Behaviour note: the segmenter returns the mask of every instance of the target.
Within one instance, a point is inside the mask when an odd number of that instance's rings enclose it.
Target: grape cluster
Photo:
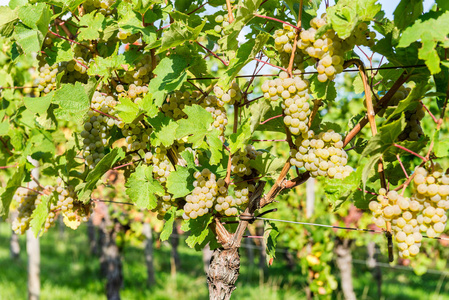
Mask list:
[[[167,178],[174,169],[171,163],[167,157],[167,150],[164,146],[154,147],[154,152],[147,152],[145,155],[145,163],[153,165],[153,173],[155,179],[162,183],[166,182]]]
[[[241,206],[247,204],[249,200],[249,194],[255,191],[255,182],[253,181],[243,181],[241,182],[237,182],[234,188],[235,205],[237,206]]]
[[[224,34],[223,31],[226,27],[230,25],[229,21],[229,17],[228,14],[225,14],[221,15],[217,15],[215,18],[215,22],[218,24],[214,26],[214,31],[218,34]],[[235,0],[231,0],[231,2],[235,2]]]
[[[425,168],[419,167],[415,170],[416,174],[413,179],[413,181],[415,186],[412,198],[413,199],[420,203],[422,210],[422,215],[417,217],[417,221],[420,226],[420,230],[425,233],[431,238],[443,232],[446,226],[447,219],[446,212],[449,208],[449,176],[442,173],[442,168],[438,165],[434,165],[434,172],[428,172]]]
[[[216,175],[209,170],[210,169],[205,168],[200,172],[195,172],[194,175],[195,180],[193,186],[195,187],[191,194],[186,196],[186,202],[187,202],[184,206],[184,211],[183,218],[187,220],[188,219],[195,219],[206,214],[213,208],[214,204],[214,199],[221,194],[226,194],[227,190],[224,180],[220,179],[217,182]],[[225,207],[228,202],[226,201]]]
[[[64,82],[70,83],[74,83],[78,81],[83,82],[87,82],[87,81],[89,77],[87,73],[87,68],[85,67],[89,64],[81,57],[77,57],[75,60],[70,60],[72,61],[62,63],[61,66],[61,70],[65,70],[65,74],[63,76],[61,80]]]
[[[287,72],[281,72],[278,79],[266,81],[261,87],[265,98],[275,101],[283,99],[282,107],[285,115],[284,120],[285,125],[287,126],[292,134],[297,135],[308,131],[308,122],[311,111],[310,112],[309,96],[308,92],[309,82],[303,79],[299,76],[294,76],[293,78],[289,78]]]
[[[47,64],[45,64],[45,65],[39,68],[39,71],[37,79],[38,89],[41,93],[47,94],[51,92],[51,90],[55,89],[56,87],[56,76],[59,72],[57,63],[51,66]]]
[[[226,92],[219,86],[218,85],[214,87],[214,92],[217,98],[217,104],[219,107],[223,107],[225,103],[226,104],[232,105],[236,102],[238,102],[242,99],[242,94],[239,85],[235,82],[233,82],[229,90]]]
[[[36,190],[31,190],[19,187],[14,194],[13,199],[19,204],[18,209],[18,214],[17,218],[13,220],[12,225],[12,230],[17,234],[24,234],[27,229],[29,228],[32,214],[37,205],[40,203],[39,191],[39,187],[36,187]]]
[[[186,117],[185,111],[183,111],[186,106],[190,106],[195,103],[197,99],[201,97],[201,93],[197,91],[192,92],[192,94],[187,91],[183,92],[177,91],[167,97],[167,103],[162,104],[161,110],[165,115],[175,120],[178,120]]]
[[[113,12],[112,6],[115,4],[115,0],[88,0],[82,4],[84,8],[85,6],[86,12],[90,12],[94,10],[98,9],[99,12],[106,16],[112,14]]]
[[[331,130],[326,131],[328,132],[321,132],[316,136],[313,131],[310,131],[297,138],[295,142],[298,149],[296,150],[292,150],[290,162],[294,166],[300,168],[304,167],[313,177],[322,176],[327,176],[331,178],[342,179],[350,175],[353,170],[351,167],[346,165],[348,156],[343,147],[342,135]]]
[[[129,124],[125,124],[121,130],[124,137],[125,137],[125,141],[126,147],[128,151],[137,151],[141,149],[146,150],[148,146],[150,139],[150,135],[152,131],[150,128],[146,128],[138,122],[134,123],[134,122]]]
[[[206,97],[205,97],[204,101],[200,105],[207,110],[212,116],[214,120],[213,125],[216,129],[220,131],[222,141],[223,139],[224,141],[224,136],[223,136],[225,129],[225,128],[228,123],[228,121],[225,108],[219,106],[218,103],[218,98],[215,96],[210,95]]]
[[[420,210],[422,205],[417,201],[409,198],[405,198],[393,190],[388,192],[383,188],[379,190],[379,194],[376,200],[369,202],[369,208],[373,214],[373,221],[379,228],[386,228],[386,222],[391,222],[394,237],[398,244],[399,252],[400,256],[406,258],[416,256],[419,252],[421,244],[422,236],[418,222]]]
[[[415,110],[406,112],[405,115],[406,122],[406,126],[403,131],[398,138],[400,140],[409,140],[414,141],[418,140],[420,136],[424,134],[420,121],[424,118],[425,114],[425,109],[422,104],[418,102]]]
[[[85,160],[85,164],[90,168],[94,168],[97,163],[104,157],[104,151],[108,144],[109,132],[114,125],[122,126],[120,122],[112,118],[98,112],[99,111],[114,117],[114,108],[117,103],[113,96],[106,96],[97,91],[96,91],[93,96],[91,107],[98,111],[90,110],[84,123],[84,129],[81,133],[81,137],[83,138],[83,156]]]
[[[122,79],[126,83],[131,84],[135,84],[136,86],[140,86],[147,85],[151,79],[152,65],[152,60],[151,55],[147,54],[141,58],[139,62],[136,62],[135,69],[126,71]]]
[[[239,150],[232,155],[231,162],[231,173],[241,177],[252,175],[253,171],[250,166],[250,160],[254,160],[259,155],[261,155],[261,152],[257,151],[253,145],[247,145],[243,150]]]
[[[274,36],[275,44],[275,48],[279,54],[279,59],[282,66],[288,66],[293,48],[294,41],[295,39],[296,33],[295,29],[291,26],[287,24],[283,24],[283,28],[275,31]],[[299,53],[300,49],[298,47],[295,52],[294,63],[293,67],[300,69],[304,68],[302,63],[304,58]]]

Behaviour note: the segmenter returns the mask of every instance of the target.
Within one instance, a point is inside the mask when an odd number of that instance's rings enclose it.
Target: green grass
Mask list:
[[[41,240],[41,299],[106,299],[104,292],[105,281],[100,276],[98,258],[89,254],[87,243],[86,227],[81,227],[76,232],[66,228],[64,236],[60,237],[57,229],[50,230]],[[128,245],[123,251],[123,261],[124,283],[121,291],[122,299],[208,299],[208,292],[203,269],[201,253],[191,249],[181,242],[179,249],[182,265],[175,278],[170,275],[170,246],[164,242],[154,252],[157,284],[149,289],[146,284],[146,269],[142,249]],[[262,281],[257,265],[250,266],[245,250],[241,250],[242,266],[233,299],[254,298],[258,300],[270,299],[305,299],[305,282],[298,265],[293,271],[289,271],[281,258],[275,261],[274,265],[267,270]],[[382,269],[383,274],[382,299],[449,299],[449,280],[441,275],[429,274],[420,277],[409,271],[388,269]],[[5,300],[27,299],[27,272],[25,238],[20,238],[21,252],[19,261],[11,260],[9,254],[9,244],[10,230],[8,224],[0,223],[0,299]],[[369,271],[364,265],[354,264],[354,285],[358,299],[378,299],[376,284]],[[341,292],[337,291],[332,299],[343,299]]]

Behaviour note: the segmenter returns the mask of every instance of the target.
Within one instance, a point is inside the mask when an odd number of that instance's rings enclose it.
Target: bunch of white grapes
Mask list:
[[[411,111],[407,111],[405,114],[405,118],[407,122],[405,127],[403,131],[399,136],[399,140],[408,140],[415,141],[419,139],[424,133],[420,122],[424,117],[426,113],[425,109],[422,104],[418,102],[415,110]]]
[[[219,107],[223,107],[225,103],[226,104],[232,105],[236,102],[239,102],[242,98],[242,93],[239,86],[236,82],[233,82],[231,86],[228,91],[225,92],[222,88],[218,85],[214,87],[214,92],[217,98],[218,98],[217,103]]]
[[[90,110],[88,112],[87,117],[84,123],[84,129],[81,133],[81,137],[83,138],[83,155],[86,165],[93,169],[98,162],[104,157],[104,151],[108,144],[109,132],[114,125],[118,125],[119,127],[123,127],[123,123],[98,112],[100,111],[110,116],[114,116],[114,108],[117,103],[113,96],[106,96],[97,91],[93,95],[91,106],[98,111]]]
[[[373,214],[373,218],[372,219],[375,225],[381,228],[386,228],[386,222],[391,222],[394,237],[398,244],[399,252],[400,257],[406,258],[416,256],[419,252],[421,244],[422,238],[418,221],[422,205],[418,201],[408,198],[403,197],[393,190],[388,192],[385,189],[381,188],[377,199],[370,202],[369,207]]]
[[[183,218],[187,220],[188,219],[195,219],[208,213],[213,209],[214,203],[216,198],[221,194],[225,194],[227,190],[223,180],[219,180],[218,183],[216,179],[216,175],[209,170],[210,169],[205,168],[200,172],[195,172],[194,175],[195,180],[193,186],[195,187],[191,194],[186,196],[186,203],[184,206],[184,211]]]
[[[152,131],[151,128],[145,128],[140,122],[133,123],[135,122],[129,124],[125,124],[121,130],[123,135],[125,138],[125,144],[128,151],[137,151],[141,149],[146,150],[148,146],[150,139],[150,135]]]
[[[313,131],[310,131],[297,138],[295,142],[299,150],[292,150],[290,162],[293,166],[300,168],[304,167],[313,177],[322,176],[327,176],[331,178],[342,179],[350,175],[353,170],[351,167],[346,165],[347,163],[348,156],[343,147],[342,135],[331,130],[326,131],[328,132],[321,132],[316,136]]]
[[[24,234],[26,230],[30,227],[31,216],[36,206],[40,203],[40,199],[39,195],[40,188],[38,187],[34,188],[37,190],[32,190],[20,187],[19,187],[14,194],[13,199],[19,204],[18,209],[18,216],[13,220],[12,225],[12,230],[17,234]]]
[[[261,152],[257,151],[253,145],[247,145],[243,150],[239,150],[232,155],[231,162],[231,173],[241,177],[251,175],[253,171],[250,166],[250,161],[256,159],[258,155],[261,155]]]
[[[253,182],[243,181],[241,182],[237,182],[234,188],[235,205],[237,206],[241,206],[247,204],[249,200],[249,194],[255,191],[255,185]]]
[[[229,17],[227,13],[226,13],[222,15],[217,15],[215,18],[215,22],[218,24],[214,26],[214,31],[219,34],[223,34],[223,30],[228,26],[230,25],[229,21]],[[235,0],[230,0],[233,1]]]
[[[283,28],[276,30],[273,37],[275,41],[275,48],[279,54],[279,59],[282,66],[288,66],[290,59],[292,50],[293,52],[293,47],[296,34],[296,30],[291,26],[287,24],[283,24]],[[304,69],[303,63],[304,57],[300,53],[301,50],[298,48],[296,48],[293,66],[298,69]]]
[[[218,103],[218,98],[215,96],[210,95],[206,97],[205,97],[204,101],[200,105],[207,110],[212,116],[214,120],[213,125],[216,129],[220,131],[221,139],[224,140],[224,136],[223,136],[225,129],[225,128],[228,123],[228,121],[225,108],[219,106]]]
[[[124,97],[128,98],[134,102],[134,103],[139,104],[146,95],[148,92],[148,87],[146,86],[139,86],[134,84],[130,84],[128,88],[128,91],[126,91],[123,85],[120,84],[116,86],[116,91],[119,99],[123,97]]]
[[[446,213],[449,208],[449,201],[448,197],[449,193],[449,176],[446,175],[438,164],[434,164],[434,172],[428,172],[425,168],[419,167],[415,170],[416,174],[413,179],[414,185],[414,192],[412,199],[420,203],[422,210],[422,215],[417,217],[417,221],[420,226],[421,232],[425,232],[428,236],[432,238],[443,232],[446,226],[447,218]]]
[[[192,92],[192,94],[187,91],[183,92],[177,91],[167,97],[167,103],[162,104],[161,111],[167,116],[175,120],[178,120],[186,117],[185,111],[183,111],[186,106],[190,106],[195,103],[197,99],[201,98],[201,93],[197,91]]]
[[[65,72],[61,79],[61,82],[68,83],[74,83],[78,81],[83,82],[87,82],[87,81],[89,77],[87,73],[87,67],[86,69],[87,63],[80,57],[79,56],[76,60],[72,60],[68,62],[65,62],[61,63],[61,65],[60,69]]]
[[[308,93],[309,82],[299,76],[294,76],[293,78],[289,78],[287,72],[282,71],[277,79],[267,81],[261,86],[265,98],[275,101],[282,99],[283,101],[282,106],[285,115],[284,119],[284,123],[292,134],[297,135],[304,133],[308,131],[308,121],[311,113],[309,101],[310,97]]]
[[[59,72],[57,63],[51,66],[50,67],[47,63],[45,65],[39,68],[38,78],[37,76],[36,81],[38,85],[38,90],[43,93],[46,94],[50,93],[52,90],[56,88],[56,76]]]
[[[158,146],[160,147],[155,147],[153,152],[147,152],[144,158],[146,163],[153,165],[153,170],[154,178],[160,182],[164,184],[166,182],[167,178],[174,169],[172,165],[167,156],[167,149],[162,146]],[[171,199],[166,197],[167,200],[164,199],[164,201],[168,201]]]
[[[142,87],[148,84],[151,78],[152,66],[152,59],[151,55],[147,54],[141,58],[139,62],[137,62],[134,69],[125,72],[125,74],[122,79],[125,82],[129,84],[134,84]]]
[[[399,102],[407,98],[410,93],[411,89],[411,88],[403,86],[401,86],[392,97],[390,101],[390,103],[392,106],[396,106],[400,103]]]

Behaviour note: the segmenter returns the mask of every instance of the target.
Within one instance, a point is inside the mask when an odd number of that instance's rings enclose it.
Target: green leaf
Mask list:
[[[173,194],[173,198],[180,198],[185,196],[189,194],[193,191],[194,186],[193,185],[194,180],[193,174],[196,170],[196,169],[184,167],[177,166],[176,170],[170,173],[167,179],[167,191],[172,194]]]
[[[394,11],[394,22],[397,27],[402,30],[414,23],[415,20],[422,14],[423,10],[423,2],[420,0],[401,0],[401,1]]]
[[[176,207],[171,207],[166,213],[164,217],[165,221],[164,225],[160,235],[160,239],[161,241],[165,241],[169,238],[173,231],[173,226],[176,216]]]
[[[371,156],[366,164],[363,169],[362,178],[363,191],[365,191],[366,187],[366,183],[371,173],[375,170],[377,170],[376,166],[378,162],[382,155],[381,153],[377,153],[372,156]]]
[[[126,97],[122,97],[119,99],[119,103],[115,108],[118,112],[118,116],[126,123],[130,123],[136,119],[140,114],[140,110],[138,105],[133,102],[133,101]]]
[[[327,17],[332,25],[332,27],[337,33],[340,38],[345,39],[349,37],[354,29],[360,22],[371,21],[381,9],[381,4],[376,4],[377,0],[341,0],[334,6],[332,6],[327,9]]]
[[[7,182],[7,183],[6,187],[4,191],[1,195],[0,210],[0,216],[8,216],[9,210],[10,205],[13,197],[16,191],[20,186],[22,182],[25,177],[25,168],[24,166],[20,166],[13,175]]]
[[[151,144],[157,146],[161,144],[167,147],[173,144],[176,139],[176,129],[178,128],[178,124],[174,120],[170,118],[165,116],[163,113],[159,113],[155,118],[148,118],[147,120],[154,129],[151,135]]]
[[[398,47],[406,47],[417,40],[421,39],[422,46],[419,50],[419,58],[424,59],[428,67],[432,74],[440,73],[441,69],[439,65],[440,61],[436,48],[438,42],[445,42],[449,33],[449,11],[436,12],[432,11],[423,15],[412,25],[405,29],[399,41]]]
[[[106,82],[111,76],[114,70],[118,70],[124,68],[121,66],[126,64],[125,57],[124,55],[118,55],[114,54],[106,58],[99,56],[95,57],[93,61],[89,65],[89,67],[87,71],[88,75],[93,76],[98,76],[102,77],[103,82]]]
[[[444,10],[449,10],[449,2],[445,0],[437,0],[435,1],[439,9]]]
[[[31,216],[31,219],[30,224],[33,234],[34,232],[35,237],[37,237],[39,233],[40,230],[41,232],[41,236],[43,233],[42,228],[45,223],[46,220],[49,212],[48,207],[48,203],[50,196],[44,195],[45,196],[41,196],[41,201],[37,207],[36,207]]]
[[[261,155],[258,155],[255,160],[251,160],[250,163],[251,167],[257,170],[261,175],[265,177],[266,176],[277,177],[280,173],[282,169],[285,164],[285,159],[275,157],[271,153],[267,152],[266,152]]]
[[[387,151],[390,146],[391,148],[396,141],[398,137],[405,127],[405,121],[403,117],[399,119],[390,123],[379,128],[378,132],[375,136],[370,139],[361,156],[362,160],[364,157],[376,155],[380,153],[381,154]]]
[[[246,119],[238,128],[236,133],[231,134],[229,138],[229,148],[231,152],[231,153],[235,153],[239,149],[243,150],[251,136],[251,132],[250,119]]]
[[[39,115],[46,113],[46,112],[50,105],[54,94],[54,90],[44,96],[36,98],[34,97],[24,97],[24,103],[27,109],[29,109],[31,112],[41,114]]]
[[[427,81],[421,81],[417,83],[417,84],[411,91],[407,97],[399,102],[398,106],[395,109],[389,116],[388,114],[388,120],[390,120],[405,111],[412,110],[416,108],[418,100],[422,99],[427,90]]]
[[[213,222],[213,218],[212,214],[206,214],[206,215],[199,217],[196,219],[191,219],[184,221],[184,222],[181,228],[184,232],[190,231],[189,235],[186,240],[187,245],[192,248],[197,244],[202,243],[208,235],[209,231],[209,225]]]
[[[21,47],[25,54],[29,54],[40,51],[43,41],[44,37],[40,31],[34,29],[30,29],[20,23],[15,26],[14,35],[17,44]]]
[[[104,156],[91,172],[90,171],[87,177],[86,176],[85,182],[77,187],[79,200],[85,203],[89,202],[92,192],[95,188],[98,181],[107,171],[111,169],[116,162],[124,158],[125,154],[122,148],[114,148],[111,152]]]
[[[6,37],[11,35],[14,29],[14,25],[15,23],[18,19],[18,14],[17,10],[12,10],[7,6],[0,6],[0,35],[5,36],[7,36]]]
[[[152,174],[153,166],[148,166],[142,164],[137,167],[134,173],[132,173],[125,185],[127,189],[126,188],[126,193],[130,198],[130,199],[138,208],[143,209],[154,209],[157,205],[157,200],[156,195],[163,196],[165,191],[158,181],[154,180]]]
[[[46,58],[45,56],[46,61],[49,65],[53,65],[53,64],[72,60],[74,56],[74,52],[73,52],[70,44],[68,41],[60,39],[61,40],[57,40],[53,41],[53,46],[52,44],[51,50],[46,50]]]
[[[193,148],[198,148],[202,143],[205,137],[208,133],[210,129],[213,118],[211,114],[202,107],[198,105],[184,107],[184,111],[188,117],[187,119],[182,119],[178,121],[179,126],[176,131],[176,138],[179,139],[189,135],[188,142],[193,144]]]
[[[188,66],[188,61],[181,56],[177,55],[171,55],[162,59],[153,72],[157,77],[151,80],[149,84],[148,88],[154,100],[154,105],[160,107],[163,103],[165,94],[166,94],[175,90],[178,90],[187,79],[187,74],[186,69]],[[150,115],[150,117],[154,117],[154,115]]]
[[[213,129],[209,131],[208,132],[206,136],[207,144],[207,149],[211,151],[210,165],[214,165],[218,164],[221,160],[223,156],[221,150],[223,149],[222,142],[219,137],[220,133],[217,129]]]
[[[433,153],[439,158],[441,158],[449,156],[449,138],[445,138],[441,139],[441,135],[440,130],[436,130],[434,136],[434,144]]]
[[[311,94],[312,92],[313,97],[317,99],[321,99],[325,101],[332,101],[336,99],[337,94],[335,86],[335,82],[333,81],[320,82],[317,78],[317,75],[313,75],[310,81]]]
[[[29,27],[33,29],[38,30],[42,33],[42,37],[46,35],[48,31],[48,26],[51,20],[52,15],[53,15],[51,11],[49,6],[44,3],[38,3],[35,5],[30,5],[22,6],[18,9],[18,13],[19,17],[24,24]]]
[[[77,123],[82,122],[84,115],[88,112],[90,105],[90,100],[86,94],[85,90],[81,82],[76,82],[75,85],[69,84],[63,84],[61,88],[56,91],[52,100],[52,103],[59,105],[59,108],[55,109],[54,113],[57,118],[65,120],[69,120],[73,121]]]
[[[351,197],[358,187],[362,178],[362,173],[364,169],[364,164],[359,164],[356,171],[352,172],[349,176],[341,180],[337,179],[326,179],[324,187],[324,191],[327,199],[333,204],[335,210],[343,204],[347,200]]]
[[[201,31],[206,23],[205,21],[200,25],[194,28],[192,28],[181,22],[175,20],[170,26],[164,33],[162,37],[162,42],[161,46],[158,50],[158,54],[170,48],[175,47],[189,41],[195,41],[198,37]]]
[[[263,236],[264,242],[266,246],[266,255],[267,265],[271,265],[274,258],[275,258],[275,254],[277,242],[277,238],[279,235],[279,230],[275,224],[275,223],[268,221],[264,221],[264,232]]]
[[[246,42],[238,48],[235,58],[231,59],[230,63],[225,72],[220,78],[217,84],[224,89],[228,89],[232,81],[238,74],[242,68],[255,58],[258,53],[262,50],[271,36],[267,33],[261,33],[257,35],[256,40],[250,40]]]
[[[80,40],[94,40],[98,39],[105,26],[104,22],[105,18],[103,14],[98,12],[95,9],[94,11],[81,17],[80,22],[80,26],[79,32],[80,32],[77,38]]]

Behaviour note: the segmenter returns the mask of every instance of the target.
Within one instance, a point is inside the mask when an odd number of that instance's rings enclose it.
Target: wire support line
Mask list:
[[[426,65],[422,64],[419,65],[401,66],[378,67],[376,68],[367,68],[364,70],[369,71],[396,69],[418,68],[426,67]],[[235,77],[238,78],[242,78],[263,77],[271,77],[278,76],[278,74],[256,74],[254,75],[239,75]],[[197,77],[193,78],[189,78],[188,80],[210,80],[219,79],[219,77]],[[318,72],[316,71],[306,71],[308,72],[303,72],[293,73],[293,75],[301,75],[314,74],[318,74]],[[342,71],[343,73],[350,72],[359,72],[359,69],[346,69]]]
[[[256,219],[271,221],[276,222],[281,222],[293,224],[306,225],[321,227],[331,228],[335,229],[350,230],[367,232],[376,233],[385,233],[385,231],[381,231],[377,230],[360,228],[353,227],[349,227],[337,226],[333,225],[321,224],[305,222],[292,221],[279,219],[264,218],[258,217],[253,217]],[[449,238],[439,237],[431,237],[424,235],[421,236],[424,238],[449,241]]]

